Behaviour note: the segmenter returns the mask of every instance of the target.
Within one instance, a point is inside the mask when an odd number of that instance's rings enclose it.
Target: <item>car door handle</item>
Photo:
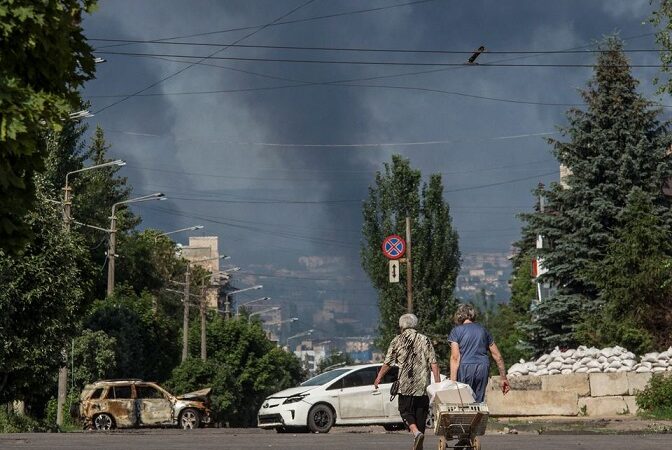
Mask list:
[[[372,395],[381,395],[381,391],[379,390],[375,390],[377,391],[372,392]]]

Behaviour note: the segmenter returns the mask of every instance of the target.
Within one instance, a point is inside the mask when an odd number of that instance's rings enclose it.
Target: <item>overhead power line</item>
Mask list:
[[[213,197],[186,197],[169,195],[170,201],[181,201],[229,204],[243,204],[250,205],[255,204],[266,205],[270,204],[299,205],[305,206],[310,205],[339,205],[364,202],[363,198],[352,199],[306,200],[282,199],[228,199]],[[552,175],[556,175],[560,172],[556,170],[548,172],[491,183],[468,186],[449,189],[444,189],[443,193],[449,193],[466,191],[480,189],[526,181]]]
[[[217,47],[227,46],[232,48],[255,49],[293,50],[310,51],[373,53],[398,53],[421,54],[462,54],[469,55],[474,54],[473,50],[420,49],[382,48],[360,47],[336,47],[310,46],[247,44],[237,44],[175,41],[155,40],[125,39],[103,38],[89,38],[88,41],[113,42],[119,42],[131,44],[169,45],[186,46]],[[587,54],[604,53],[609,50],[591,49],[572,49],[564,50],[487,50],[482,53],[491,54],[521,54],[525,55],[568,54]],[[660,53],[661,49],[621,49],[621,53]]]
[[[266,78],[292,82],[297,84],[271,87],[240,89],[242,90],[212,91],[215,92],[246,92],[281,89],[317,85],[339,85],[350,86],[348,83],[367,81],[374,81],[383,79],[398,78],[408,76],[415,76],[443,72],[449,70],[457,70],[469,67],[469,65],[465,65],[457,67],[447,67],[394,74],[381,75],[337,80],[317,82],[306,81],[270,75],[247,70],[219,65],[202,61],[191,62],[161,57],[150,56],[150,58],[182,63],[191,65],[203,65],[249,74]],[[473,96],[476,98],[481,98],[486,100],[503,101],[510,101],[511,103],[528,104],[536,104],[554,106],[579,106],[574,104],[564,104],[544,102],[536,102],[508,99],[499,99],[482,96]],[[526,59],[537,56],[538,55],[532,54],[497,60],[495,63]],[[651,36],[656,33],[647,33],[623,38],[625,40],[632,40]],[[575,50],[595,47],[595,43],[582,46],[574,47],[566,50]],[[396,89],[422,90],[420,88],[397,86],[389,86],[389,88]],[[448,91],[440,91],[446,94],[470,96],[471,94],[460,93]],[[357,85],[360,87],[377,87],[380,85]],[[159,95],[164,95],[162,92],[157,94],[144,94],[148,96]],[[181,95],[183,94],[177,93],[174,95]],[[173,95],[169,93],[167,95]]]
[[[594,68],[596,64],[568,63],[536,63],[526,64],[506,62],[479,63],[471,64],[464,62],[451,63],[443,62],[385,61],[345,60],[305,59],[281,58],[249,57],[229,57],[210,55],[192,55],[164,53],[121,52],[113,51],[95,51],[94,53],[102,55],[114,55],[144,57],[165,57],[174,58],[197,59],[201,62],[208,60],[221,60],[251,62],[268,62],[314,64],[334,64],[357,65],[396,66],[438,67],[469,67],[473,68],[492,67],[506,67],[513,68],[536,67],[561,68]],[[657,68],[662,68],[662,64],[629,64],[625,65],[606,65],[603,67]],[[195,63],[188,66],[192,67]]]
[[[426,146],[433,145],[452,144],[468,142],[497,141],[503,141],[534,137],[548,136],[557,134],[557,132],[545,131],[547,132],[529,133],[489,137],[465,139],[437,140],[397,142],[355,143],[289,143],[267,142],[239,141],[215,140],[206,140],[194,138],[176,138],[177,141],[201,141],[209,143],[253,146],[287,148],[360,148],[399,147]],[[137,132],[122,130],[109,129],[105,131],[142,137],[156,137],[173,136],[169,135]]]

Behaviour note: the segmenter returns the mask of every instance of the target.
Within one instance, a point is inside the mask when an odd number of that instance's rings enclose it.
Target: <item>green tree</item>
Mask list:
[[[253,426],[256,422],[256,414],[261,403],[269,394],[297,385],[303,377],[300,361],[291,353],[283,351],[268,340],[260,324],[254,321],[238,320],[226,320],[217,314],[210,314],[207,327],[207,345],[208,361],[202,361],[191,357],[175,369],[167,385],[173,392],[187,392],[206,387],[213,387],[212,404],[215,420],[234,426]],[[200,329],[192,326],[190,340],[190,354],[199,354]]]
[[[61,351],[77,333],[81,317],[89,304],[85,295],[87,289],[86,280],[82,278],[83,269],[88,263],[86,252],[77,236],[64,231],[59,208],[48,202],[38,190],[38,202],[35,209],[25,217],[35,239],[16,255],[10,256],[0,250],[0,364],[0,404],[15,399],[22,399],[30,403],[45,396],[55,386],[54,377],[62,362]]]
[[[34,174],[44,168],[45,153],[37,143],[45,130],[60,130],[70,114],[80,108],[81,100],[78,90],[85,82],[93,77],[95,66],[92,49],[87,43],[81,28],[81,16],[83,12],[92,12],[96,0],[50,0],[39,2],[27,0],[0,0],[0,144],[2,148],[0,155],[0,247],[7,252],[15,252],[28,242],[32,230],[27,213],[33,206],[36,193]]]
[[[116,275],[119,283],[132,287],[136,294],[140,294],[145,290],[155,293],[167,286],[169,279],[180,279],[186,268],[184,260],[176,256],[177,247],[173,241],[164,236],[160,236],[160,231],[150,229],[139,232],[120,233],[116,252],[120,255],[117,266]],[[199,273],[195,272],[192,279],[199,280]]]
[[[154,309],[155,299],[149,292],[138,296],[128,288],[120,288],[110,297],[95,302],[83,324],[92,331],[102,331],[116,340],[115,352],[116,366],[110,376],[117,378],[134,377],[161,381],[167,379],[172,369],[178,364],[180,352],[179,342],[179,332],[166,316]]]
[[[456,305],[453,293],[460,264],[457,232],[453,229],[448,205],[443,198],[443,188],[440,174],[432,175],[427,183],[420,188],[421,178],[420,171],[412,169],[409,161],[395,154],[391,164],[386,163],[383,172],[376,173],[375,184],[369,188],[369,195],[363,206],[363,241],[360,254],[362,266],[377,291],[380,314],[379,336],[376,342],[377,347],[385,349],[398,330],[398,317],[406,311],[406,292],[405,271],[401,270],[401,282],[394,284],[388,282],[388,261],[382,254],[380,247],[385,236],[392,234],[404,234],[406,215],[412,220],[412,243],[414,311],[420,321],[420,329],[439,340],[450,331],[452,314]]]
[[[652,204],[663,225],[668,229],[672,221],[669,199],[661,191],[662,182],[672,177],[672,161],[667,153],[670,142],[666,125],[659,121],[660,110],[654,108],[636,89],[638,82],[632,75],[620,41],[612,36],[602,43],[594,75],[582,95],[587,105],[585,109],[571,109],[567,114],[569,125],[559,130],[567,140],[551,140],[556,158],[571,171],[562,184],[553,183],[549,189],[538,190],[547,200],[547,211],[524,215],[527,231],[543,236],[548,246],[538,252],[544,259],[544,264],[548,271],[544,278],[559,287],[558,297],[547,304],[540,304],[534,314],[535,322],[527,331],[535,331],[536,351],[547,349],[549,345],[571,344],[578,341],[574,334],[580,322],[599,306],[600,285],[591,275],[591,268],[602,261],[607,250],[617,237],[617,231],[623,227],[623,212],[629,192],[639,188]],[[557,323],[560,317],[572,322]]]
[[[603,260],[592,268],[589,275],[600,289],[601,311],[599,323],[591,323],[583,330],[585,335],[598,345],[622,345],[639,354],[656,349],[665,349],[672,344],[669,328],[672,321],[672,288],[669,264],[672,248],[669,229],[664,226],[649,196],[639,189],[633,189],[628,198],[628,202],[622,214],[623,227],[617,231],[616,238],[609,246]]]
[[[112,377],[116,368],[117,346],[117,342],[115,338],[108,335],[102,331],[93,331],[86,328],[74,341],[74,350],[71,356],[73,360],[74,372],[71,374],[72,382],[76,387],[76,393],[87,384],[95,381]]]
[[[670,73],[672,73],[672,0],[650,0],[650,4],[658,4],[658,9],[654,11],[650,21],[658,28],[656,35],[656,41],[662,49],[659,53],[662,65],[661,70],[667,77],[660,86],[660,92],[672,93],[672,79],[669,78]],[[656,82],[661,81],[656,78]]]

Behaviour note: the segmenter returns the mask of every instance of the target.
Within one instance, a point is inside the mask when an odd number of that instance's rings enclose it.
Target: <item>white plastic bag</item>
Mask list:
[[[474,394],[472,388],[467,384],[458,382],[454,382],[448,379],[447,379],[439,383],[432,383],[425,389],[430,398],[430,404],[433,404],[437,392],[441,391],[458,390],[462,396],[463,403],[474,403]],[[464,395],[465,392],[468,395]]]

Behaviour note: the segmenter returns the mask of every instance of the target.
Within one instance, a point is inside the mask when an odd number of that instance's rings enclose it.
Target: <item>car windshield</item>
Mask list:
[[[300,386],[321,386],[350,371],[352,369],[336,369],[323,373],[312,378],[300,384]]]

